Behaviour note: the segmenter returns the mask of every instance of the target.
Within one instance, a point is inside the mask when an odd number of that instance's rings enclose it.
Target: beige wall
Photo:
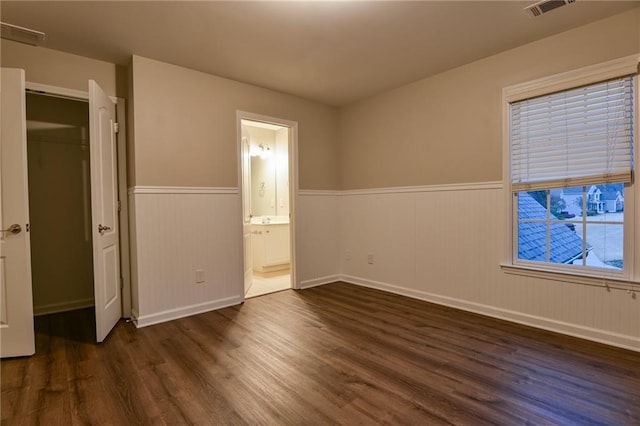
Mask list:
[[[640,8],[505,52],[381,94],[341,109],[339,119],[341,143],[340,162],[341,188],[348,189],[493,181],[502,180],[502,123],[501,92],[503,87],[640,52]]]
[[[134,134],[135,186],[177,186],[238,187],[238,175],[236,111],[239,110],[298,122],[298,138],[299,184],[302,189],[335,189],[339,187],[338,164],[337,111],[333,108],[288,95],[145,58],[134,56],[132,60],[135,130]]]
[[[188,186],[237,186],[237,165],[235,111],[240,110],[273,116],[299,122],[299,176],[301,189],[346,189],[501,180],[501,89],[505,86],[634,53],[640,51],[640,12],[635,10],[493,56],[376,96],[338,110],[292,96],[136,56],[132,60],[129,90],[136,94],[137,109],[130,98],[129,118],[130,142],[129,185]],[[127,75],[112,64],[62,52],[2,40],[1,66],[24,68],[28,81],[81,90],[87,90],[86,80],[93,78],[111,95],[125,96]]]
[[[2,67],[21,68],[25,70],[26,76],[26,81],[77,90],[88,91],[88,79],[96,80],[108,95],[125,97],[126,93],[116,93],[116,65],[101,61],[50,49],[39,47],[35,47],[3,39],[0,44],[1,52],[0,58]]]

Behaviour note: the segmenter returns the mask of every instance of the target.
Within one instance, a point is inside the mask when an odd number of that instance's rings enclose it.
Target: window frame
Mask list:
[[[635,231],[640,225],[636,200],[640,200],[640,184],[635,183],[635,172],[631,183],[625,185],[624,194],[625,199],[624,220],[624,265],[622,270],[592,267],[584,265],[569,265],[519,259],[517,233],[518,220],[517,193],[512,192],[511,179],[510,103],[530,98],[592,84],[606,80],[633,74],[634,92],[634,139],[633,143],[634,166],[639,165],[640,137],[639,115],[640,95],[638,68],[640,61],[640,53],[623,58],[503,88],[502,97],[503,121],[503,186],[507,227],[505,234],[505,250],[501,268],[508,273],[554,279],[565,281],[589,284],[620,281],[632,284],[640,284],[640,260],[636,254],[636,250],[640,250],[640,238]]]

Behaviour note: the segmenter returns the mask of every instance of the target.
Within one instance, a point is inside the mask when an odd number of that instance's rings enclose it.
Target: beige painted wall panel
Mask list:
[[[26,81],[83,91],[88,91],[88,79],[95,79],[106,93],[112,96],[116,96],[116,65],[109,63],[42,47],[35,47],[7,40],[1,40],[1,59],[2,67],[19,68],[24,69],[26,73]],[[126,96],[120,92],[121,97]]]
[[[340,111],[341,165],[342,189],[348,189],[491,181],[501,180],[502,144],[502,122],[501,91],[506,86],[606,61],[640,52],[640,8],[523,46],[384,93],[344,108]]]
[[[135,185],[238,187],[236,110],[240,110],[298,122],[299,170],[300,187],[307,189],[335,189],[339,186],[338,165],[337,113],[335,109],[288,95],[145,58],[133,56],[133,94],[135,101]]]

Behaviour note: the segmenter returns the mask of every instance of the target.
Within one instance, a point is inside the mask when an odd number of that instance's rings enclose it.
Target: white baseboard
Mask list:
[[[609,345],[640,352],[640,338],[632,336],[619,334],[518,312],[462,300],[398,286],[392,284],[346,275],[332,275],[300,282],[300,290],[341,281],[352,284],[384,291],[453,308],[533,327]],[[138,328],[205,312],[235,305],[241,303],[241,296],[214,301],[165,311],[140,317],[137,311],[132,309],[132,318],[134,323]]]
[[[95,305],[94,298],[87,298],[89,299],[84,299],[53,304],[38,306],[34,306],[34,316],[44,315],[69,311],[79,309],[91,307]]]
[[[140,316],[136,310],[132,309],[132,320],[137,328],[144,327],[181,318],[206,312],[240,304],[242,301],[242,296],[231,297],[212,301],[168,310],[146,315]]]
[[[318,286],[335,282],[341,280],[341,275],[329,275],[331,276],[322,277],[309,280],[301,281],[300,284],[299,289],[306,289]]]
[[[352,284],[384,291],[471,312],[524,325],[572,336],[635,351],[640,351],[640,338],[632,336],[613,333],[578,325],[504,309],[448,297],[402,287],[390,284],[347,275],[343,275],[335,279]]]

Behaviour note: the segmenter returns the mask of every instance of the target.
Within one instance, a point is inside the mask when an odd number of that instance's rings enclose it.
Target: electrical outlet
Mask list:
[[[351,259],[351,250],[346,250],[345,253],[345,259],[346,261],[350,261]]]
[[[368,264],[374,264],[374,255],[372,254],[368,254],[367,256],[367,260]]]
[[[204,275],[204,270],[202,269],[198,269],[195,271],[196,283],[203,283],[205,282]]]

